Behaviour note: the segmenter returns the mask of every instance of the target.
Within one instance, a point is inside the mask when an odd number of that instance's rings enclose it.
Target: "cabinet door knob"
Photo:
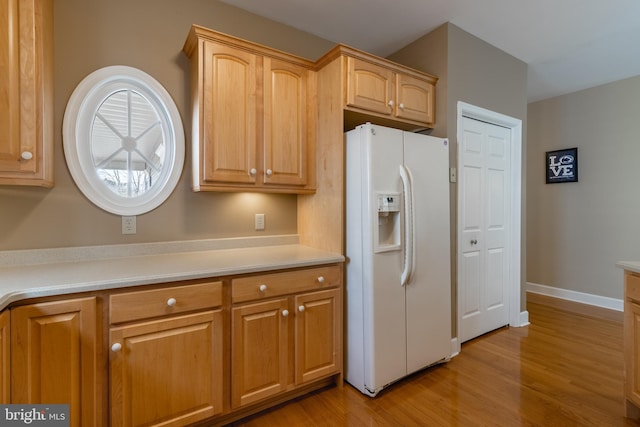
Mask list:
[[[112,352],[117,352],[121,350],[122,348],[122,347],[121,343],[115,342],[111,347]]]
[[[259,287],[259,291],[261,292],[265,292],[267,290],[267,286],[265,284],[261,284]]]
[[[171,307],[175,306],[176,302],[177,302],[175,298],[169,298],[167,301],[167,306]]]
[[[29,151],[23,151],[21,154],[21,158],[24,160],[30,160],[33,158],[33,154]]]
[[[256,168],[251,168],[250,171],[250,175],[252,176],[254,176],[258,173],[257,172]]]
[[[325,280],[326,279],[322,276],[319,276],[317,279],[317,280],[319,283],[323,283]]]
[[[305,307],[304,305],[300,305],[298,308],[299,313],[300,312],[304,312],[305,311]]]
[[[389,100],[389,101],[388,103],[389,107],[393,108],[394,104],[394,101],[393,100]]]
[[[274,173],[273,172],[271,169],[267,169],[266,171],[266,175],[269,176],[270,176]]]
[[[405,109],[403,108],[405,108],[403,103],[400,103],[399,106],[400,109],[403,110]]]
[[[289,315],[289,311],[285,309],[286,310],[282,310],[282,315],[283,317],[287,317]]]

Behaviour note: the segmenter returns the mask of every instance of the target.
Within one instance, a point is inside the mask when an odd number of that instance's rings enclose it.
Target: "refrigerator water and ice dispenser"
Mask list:
[[[394,250],[398,250],[401,248],[400,221],[400,193],[377,193],[377,200],[378,222],[377,232],[374,243],[374,252],[382,252]]]

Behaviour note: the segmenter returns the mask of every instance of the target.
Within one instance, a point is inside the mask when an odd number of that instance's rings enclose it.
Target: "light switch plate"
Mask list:
[[[265,215],[263,214],[256,214],[255,217],[255,229],[256,231],[260,231],[265,229]]]

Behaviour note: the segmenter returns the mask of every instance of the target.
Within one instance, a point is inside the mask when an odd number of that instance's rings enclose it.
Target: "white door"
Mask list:
[[[472,119],[463,116],[462,132],[458,142],[459,163],[458,250],[458,330],[460,343],[509,324],[509,245],[510,175],[511,129]]]

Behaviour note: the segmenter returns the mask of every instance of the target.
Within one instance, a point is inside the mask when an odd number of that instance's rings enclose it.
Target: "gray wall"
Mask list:
[[[190,27],[194,23],[315,60],[332,47],[333,43],[256,16],[213,0],[55,0],[54,4],[55,162],[55,187],[49,190],[36,188],[0,187],[0,250],[130,243],[277,234],[296,234],[296,197],[291,195],[193,193],[190,189],[190,151],[191,119],[188,106],[189,64],[182,48]],[[121,235],[121,217],[100,210],[83,197],[71,179],[63,157],[61,129],[65,106],[74,88],[86,75],[99,68],[111,65],[130,65],[149,73],[166,88],[176,102],[184,123],[187,145],[187,159],[182,177],[176,189],[167,202],[155,210],[137,218],[137,235]],[[253,229],[254,213],[266,213],[266,231],[256,233]]]
[[[447,23],[392,55],[389,59],[433,74],[439,77],[436,92],[437,107],[436,116],[437,124],[433,131],[433,136],[448,137],[451,143],[450,156],[450,166],[455,167],[457,160],[457,103],[460,101],[523,120],[523,158],[526,151],[527,101],[527,65],[523,62],[451,24]],[[452,289],[454,305],[456,300],[456,262],[457,186],[452,183],[450,192],[452,252]],[[522,208],[522,240],[521,285],[522,289],[521,308],[525,310],[525,294],[524,289],[526,274],[525,256],[526,252],[525,213],[525,175],[526,164],[523,159]]]
[[[528,211],[527,233],[529,237],[527,254],[528,282],[613,298],[623,298],[623,272],[614,265],[619,260],[640,260],[640,199],[638,190],[640,181],[640,145],[637,130],[640,107],[640,76],[530,104],[528,115],[527,177]],[[579,183],[545,184],[545,151],[578,147]]]

